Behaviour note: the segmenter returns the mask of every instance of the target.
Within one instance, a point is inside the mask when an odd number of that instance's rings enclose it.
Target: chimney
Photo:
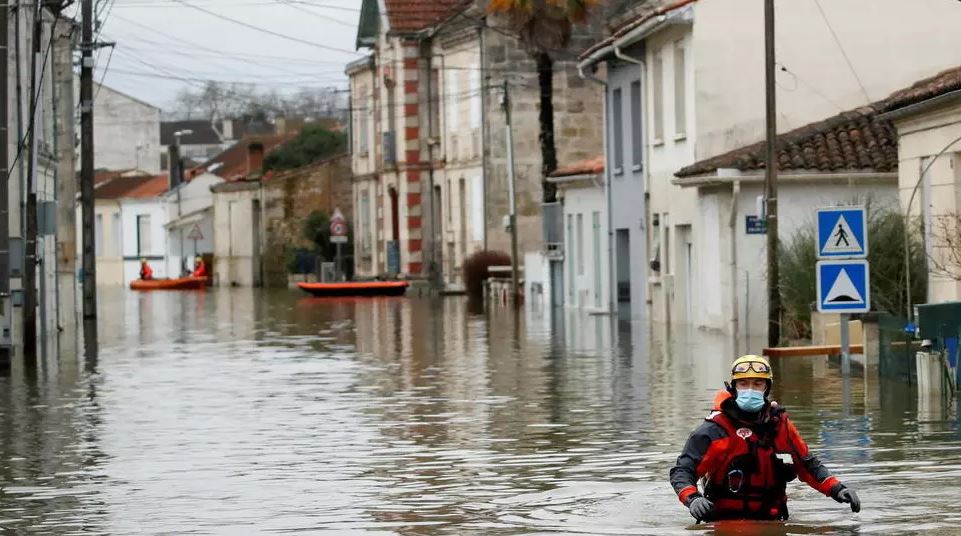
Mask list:
[[[248,176],[261,175],[263,170],[264,152],[264,147],[262,143],[258,142],[250,142],[248,145]]]
[[[233,120],[229,119],[222,120],[222,136],[224,141],[230,140],[234,140],[233,124]]]
[[[168,145],[168,159],[169,181],[169,189],[175,189],[182,181],[182,164],[179,153],[179,146],[175,144]]]

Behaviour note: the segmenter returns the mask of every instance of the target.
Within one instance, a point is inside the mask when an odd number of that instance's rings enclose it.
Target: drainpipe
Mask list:
[[[738,338],[739,326],[738,285],[737,236],[738,202],[740,194],[740,180],[734,180],[732,184],[732,200],[729,223],[730,231],[730,252],[731,294],[732,312],[730,321],[734,352],[733,355],[740,355]],[[749,320],[745,318],[746,324]]]
[[[609,310],[611,314],[617,314],[616,281],[616,275],[613,243],[614,237],[612,207],[612,175],[610,171],[610,166],[605,164],[604,169],[606,197],[607,227],[607,249],[609,285],[608,286]],[[584,68],[589,66],[583,63],[578,65],[578,72],[580,77],[600,85],[603,89],[602,108],[603,153],[606,161],[608,153],[607,112],[607,82],[596,77],[593,72],[595,64],[589,65],[592,72],[586,73]]]

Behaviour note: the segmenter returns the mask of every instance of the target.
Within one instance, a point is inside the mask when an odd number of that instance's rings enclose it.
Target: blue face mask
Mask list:
[[[737,390],[736,405],[743,411],[751,413],[755,413],[761,410],[764,405],[764,393],[759,391],[751,390]]]

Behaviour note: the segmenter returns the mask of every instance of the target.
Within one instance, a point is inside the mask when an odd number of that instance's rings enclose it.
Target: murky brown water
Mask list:
[[[667,484],[667,473],[689,431],[703,418],[733,353],[721,339],[703,334],[673,334],[672,351],[650,350],[648,336],[610,327],[607,317],[570,317],[562,330],[537,315],[469,314],[464,300],[315,300],[291,293],[217,289],[208,293],[133,293],[119,290],[101,293],[101,352],[92,372],[73,349],[31,374],[17,366],[10,378],[0,378],[0,532],[7,534],[249,534],[272,533],[390,534],[730,534],[961,533],[961,433],[954,408],[921,408],[911,389],[854,378],[846,391],[835,367],[800,358],[776,363],[777,394],[807,439],[831,468],[860,492],[865,508],[859,516],[797,483],[791,485],[791,523],[696,527]]]

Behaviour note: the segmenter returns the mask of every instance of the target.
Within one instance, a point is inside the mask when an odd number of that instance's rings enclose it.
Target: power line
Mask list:
[[[185,0],[171,0],[182,5],[202,12],[214,17],[269,35],[329,51],[356,55],[355,51],[334,47],[287,35],[238,20],[190,3]]]
[[[235,7],[256,6],[275,5],[284,1],[282,0],[246,0],[244,1],[236,1],[218,2],[214,1],[206,2],[201,1],[199,4],[221,7]],[[136,8],[143,7],[176,8],[174,0],[129,0],[117,3],[122,8],[127,7]],[[300,4],[320,9],[326,9],[354,13],[359,13],[359,9],[303,0],[290,0],[290,3]]]
[[[866,90],[851,61],[826,15],[819,1],[820,0],[813,0],[840,51],[848,66],[859,86],[869,105],[872,101]]]
[[[103,85],[110,67],[111,60],[114,52],[115,46],[111,46],[109,54],[107,60],[106,65],[103,71],[100,82],[94,95],[94,102],[95,102]]]
[[[7,175],[9,176],[21,157],[28,140],[36,125],[36,109],[39,104],[43,88],[42,79],[43,75],[46,71],[46,67],[50,52],[54,42],[56,34],[55,28],[51,28],[50,34],[50,38],[43,56],[39,72],[41,77],[41,82],[36,89],[36,94],[31,94],[31,99],[30,114],[31,119],[30,124],[23,137],[19,141],[16,155],[7,171]]]
[[[339,20],[339,19],[318,13],[306,8],[302,7],[292,0],[278,0],[283,4],[291,8],[318,18],[336,23],[348,27],[355,27],[355,24]]]

